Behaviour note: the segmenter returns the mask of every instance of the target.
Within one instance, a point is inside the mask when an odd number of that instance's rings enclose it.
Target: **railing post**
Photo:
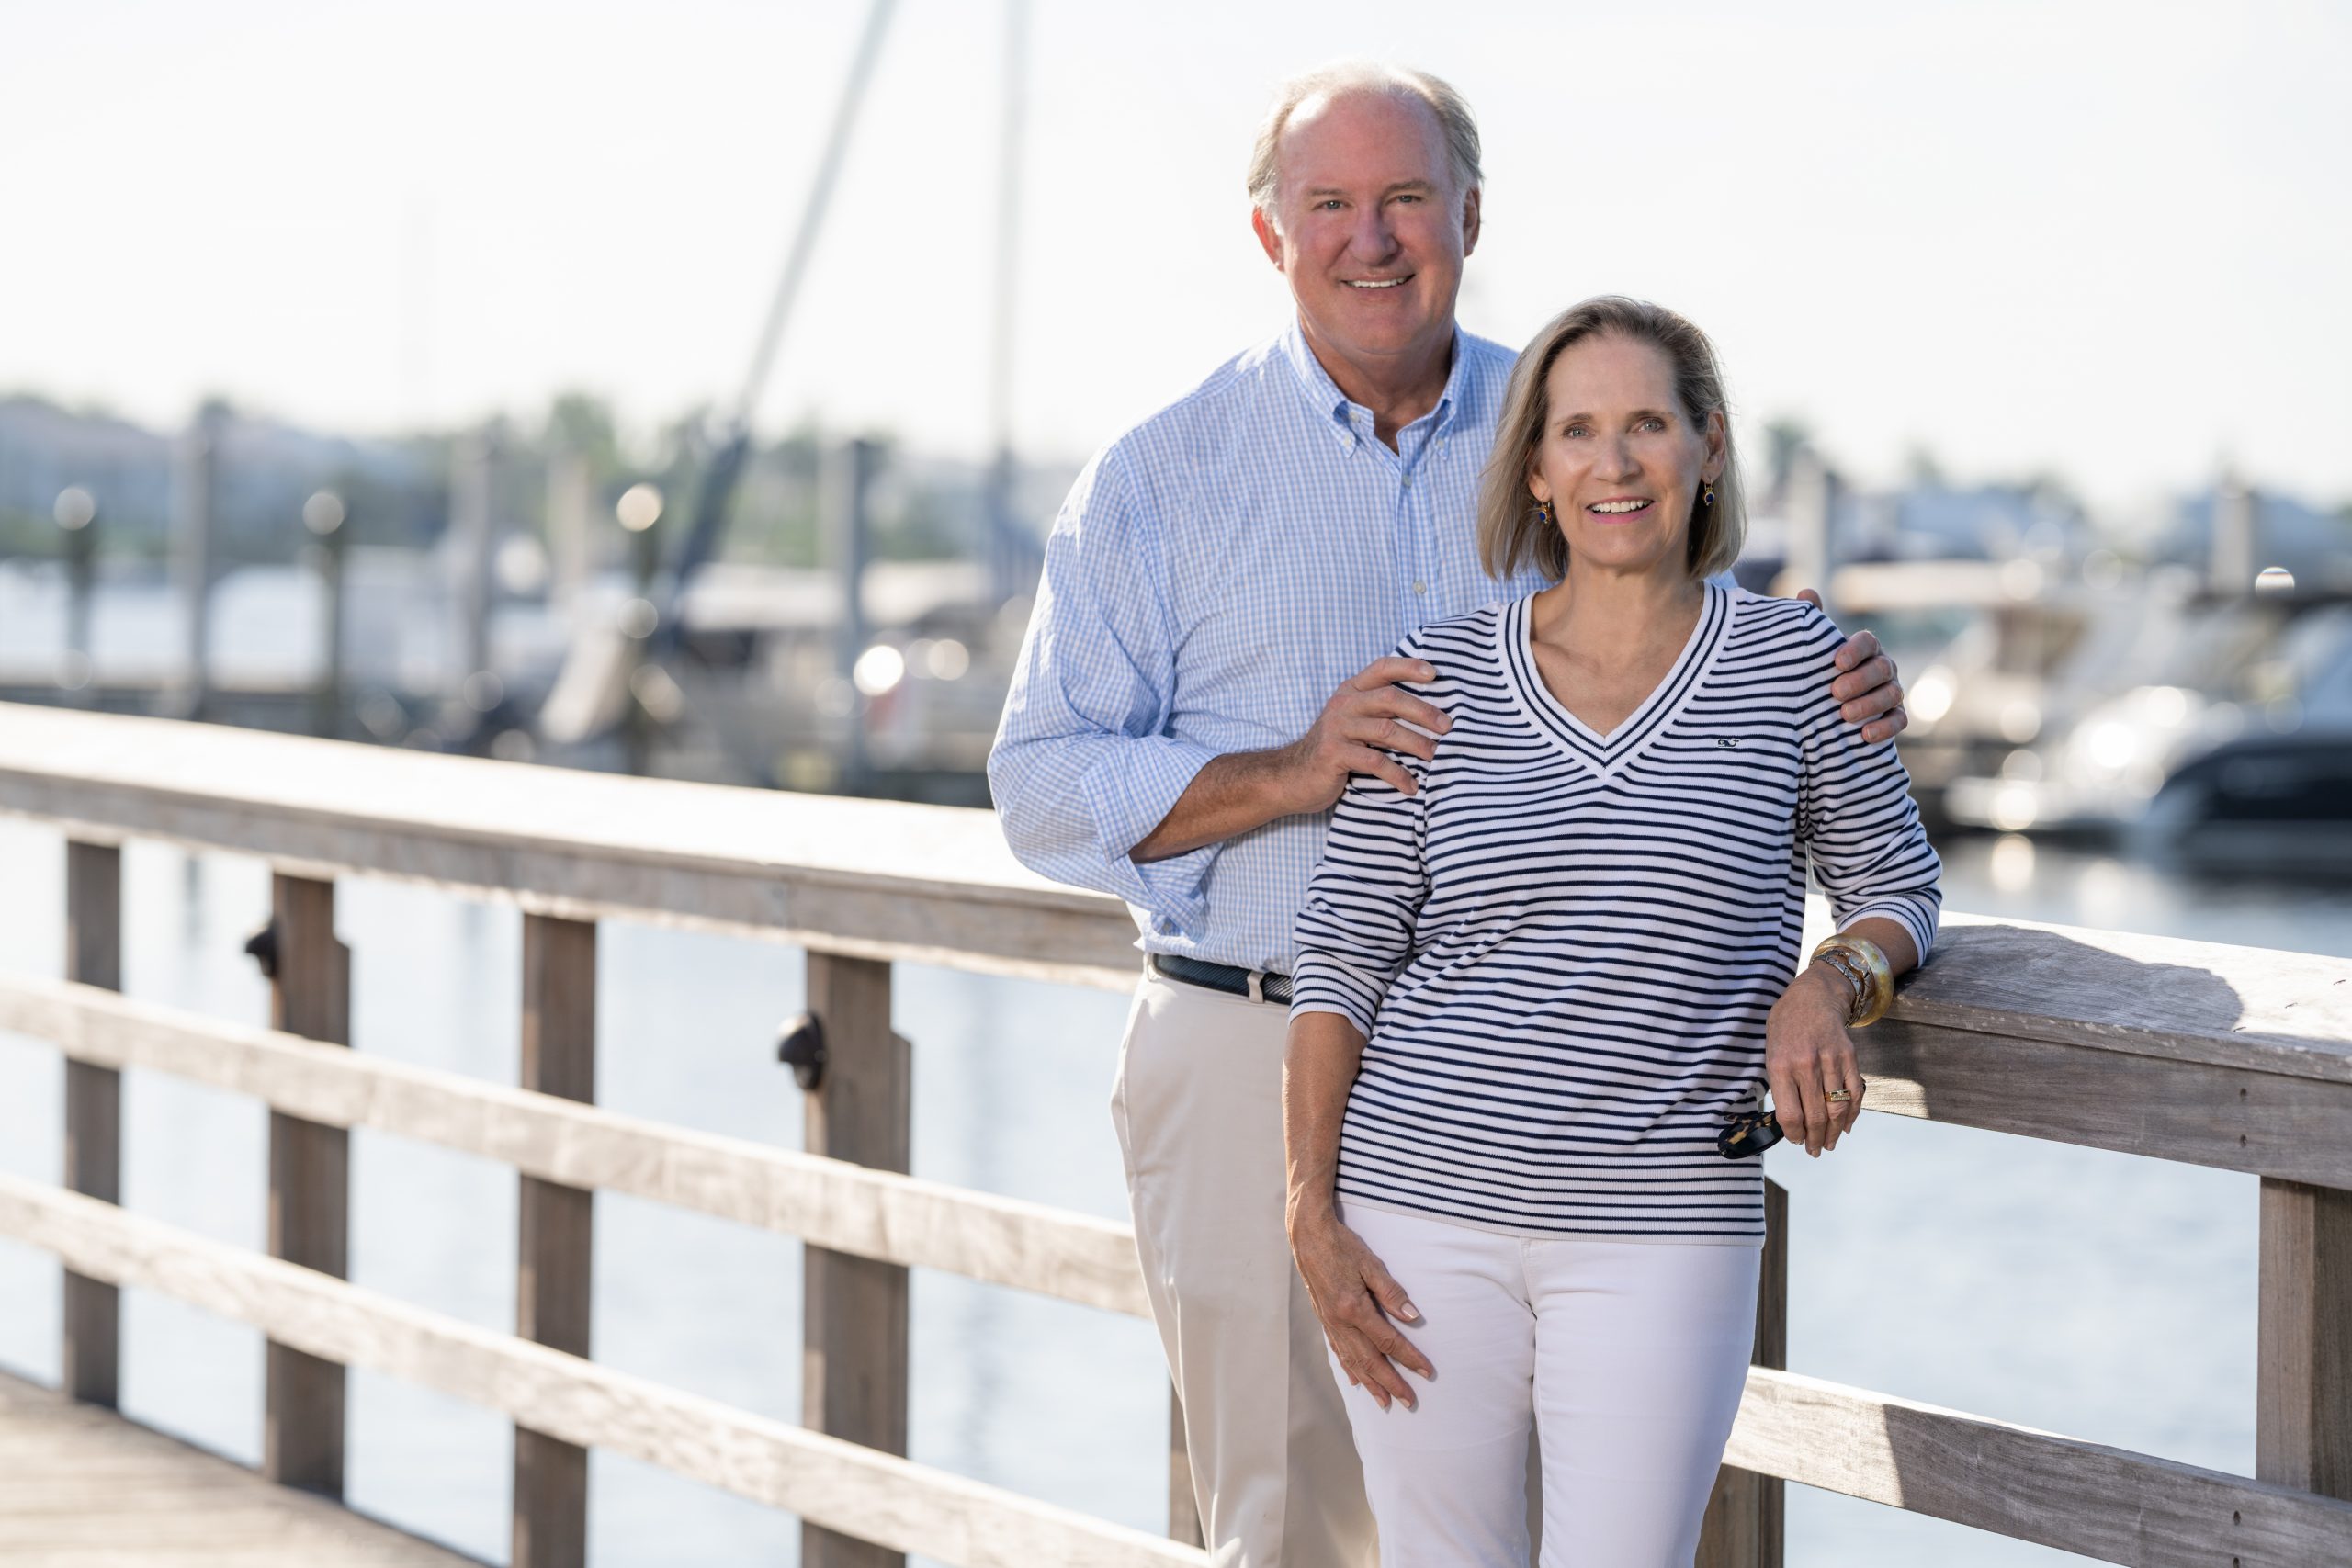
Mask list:
[[[2256,1479],[2352,1501],[2352,1192],[2265,1178],[2260,1188],[2256,1456]]]
[[[905,1268],[808,1247],[804,1255],[804,1423],[812,1429],[899,1456],[906,1453],[908,1398],[908,1275]],[[910,1050],[891,1029],[891,966],[886,962],[811,953],[808,961],[808,1009],[822,1029],[825,1056],[820,1081],[806,1100],[806,1148],[811,1153],[905,1174],[910,1168]],[[903,1554],[804,1522],[800,1562],[804,1568],[903,1568]]]
[[[1784,1481],[1726,1465],[1721,1468],[1706,1513],[1695,1568],[1782,1568],[1784,1542]],[[1768,1179],[1763,1182],[1767,1236],[1761,1258],[1753,1365],[1785,1371],[1787,1363],[1788,1208],[1786,1190]]]
[[[1190,1463],[1181,1393],[1171,1383],[1169,1462],[1169,1538],[1183,1544],[1201,1546],[1206,1545]]]
[[[272,1256],[339,1279],[348,1277],[348,1132],[272,1111],[269,1120],[268,1247]],[[272,876],[272,951],[264,965],[273,971],[272,1026],[313,1041],[349,1044],[349,953],[334,935],[334,883],[278,874]],[[273,1341],[267,1347],[263,1473],[271,1481],[340,1498],[345,1478],[345,1371],[343,1367]]]
[[[115,846],[68,840],[66,847],[67,979],[120,990],[120,851]],[[65,1183],[72,1190],[110,1202],[120,1201],[120,1075],[117,1070],[70,1060],[65,1064]],[[119,1297],[116,1287],[67,1271],[63,1278],[61,1388],[74,1398],[111,1408],[119,1400]]]
[[[521,1087],[584,1102],[594,1099],[596,924],[528,914],[524,919],[521,1066]],[[591,1353],[593,1193],[526,1176],[520,1179],[517,1331],[522,1337],[584,1359]],[[512,1568],[582,1568],[586,1559],[587,1450],[519,1426],[514,1430],[511,1554]]]

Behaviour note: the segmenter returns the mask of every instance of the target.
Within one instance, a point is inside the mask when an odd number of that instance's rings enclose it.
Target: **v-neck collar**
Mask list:
[[[1672,667],[1645,700],[1603,738],[1558,701],[1544,682],[1532,649],[1532,593],[1515,602],[1499,619],[1497,631],[1499,657],[1523,716],[1559,749],[1606,781],[1612,781],[1667,728],[1707,675],[1724,642],[1731,616],[1731,594],[1710,581],[1693,629]]]

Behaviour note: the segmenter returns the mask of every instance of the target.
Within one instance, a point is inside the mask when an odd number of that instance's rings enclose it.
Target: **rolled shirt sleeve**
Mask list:
[[[1144,865],[1132,861],[1129,852],[1163,820],[1215,751],[1166,732],[1174,697],[1174,657],[1159,523],[1140,504],[1114,445],[1080,474],[1047,540],[1045,570],[988,765],[992,795],[1010,847],[1024,864],[1052,879],[1112,894],[1179,928],[1195,924],[1203,911],[1203,884],[1216,852],[1213,845]]]

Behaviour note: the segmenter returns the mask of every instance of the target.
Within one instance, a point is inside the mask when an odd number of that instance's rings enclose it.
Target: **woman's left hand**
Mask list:
[[[1815,964],[1799,975],[1770,1011],[1767,1026],[1766,1074],[1778,1122],[1791,1143],[1802,1143],[1810,1156],[1835,1149],[1840,1137],[1852,1127],[1862,1106],[1865,1089],[1845,1020],[1847,993],[1838,975]],[[1840,1089],[1852,1098],[1833,1103],[1826,1097]]]

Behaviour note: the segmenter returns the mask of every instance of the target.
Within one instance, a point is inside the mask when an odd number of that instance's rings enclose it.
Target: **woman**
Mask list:
[[[1762,1233],[1760,1161],[1725,1157],[1718,1138],[1769,1082],[1781,1127],[1816,1156],[1850,1130],[1865,1093],[1846,1030],[1883,1011],[1892,976],[1916,965],[1934,937],[1939,873],[1891,744],[1863,745],[1821,680],[1841,638],[1816,608],[1709,583],[1736,556],[1745,526],[1722,382],[1707,339],[1670,310],[1600,298],[1555,319],[1519,359],[1480,503],[1481,562],[1498,580],[1534,560],[1556,581],[1525,599],[1422,629],[1401,650],[1439,671],[1419,692],[1452,720],[1431,761],[1399,752],[1412,788],[1359,776],[1342,797],[1302,917],[1283,1089],[1292,1241],[1345,1389],[1387,1568],[1528,1563],[1525,1450],[1532,1422],[1542,1448],[1543,1563],[1687,1568],[1747,1372]],[[1830,897],[1841,933],[1797,972],[1807,863]]]

